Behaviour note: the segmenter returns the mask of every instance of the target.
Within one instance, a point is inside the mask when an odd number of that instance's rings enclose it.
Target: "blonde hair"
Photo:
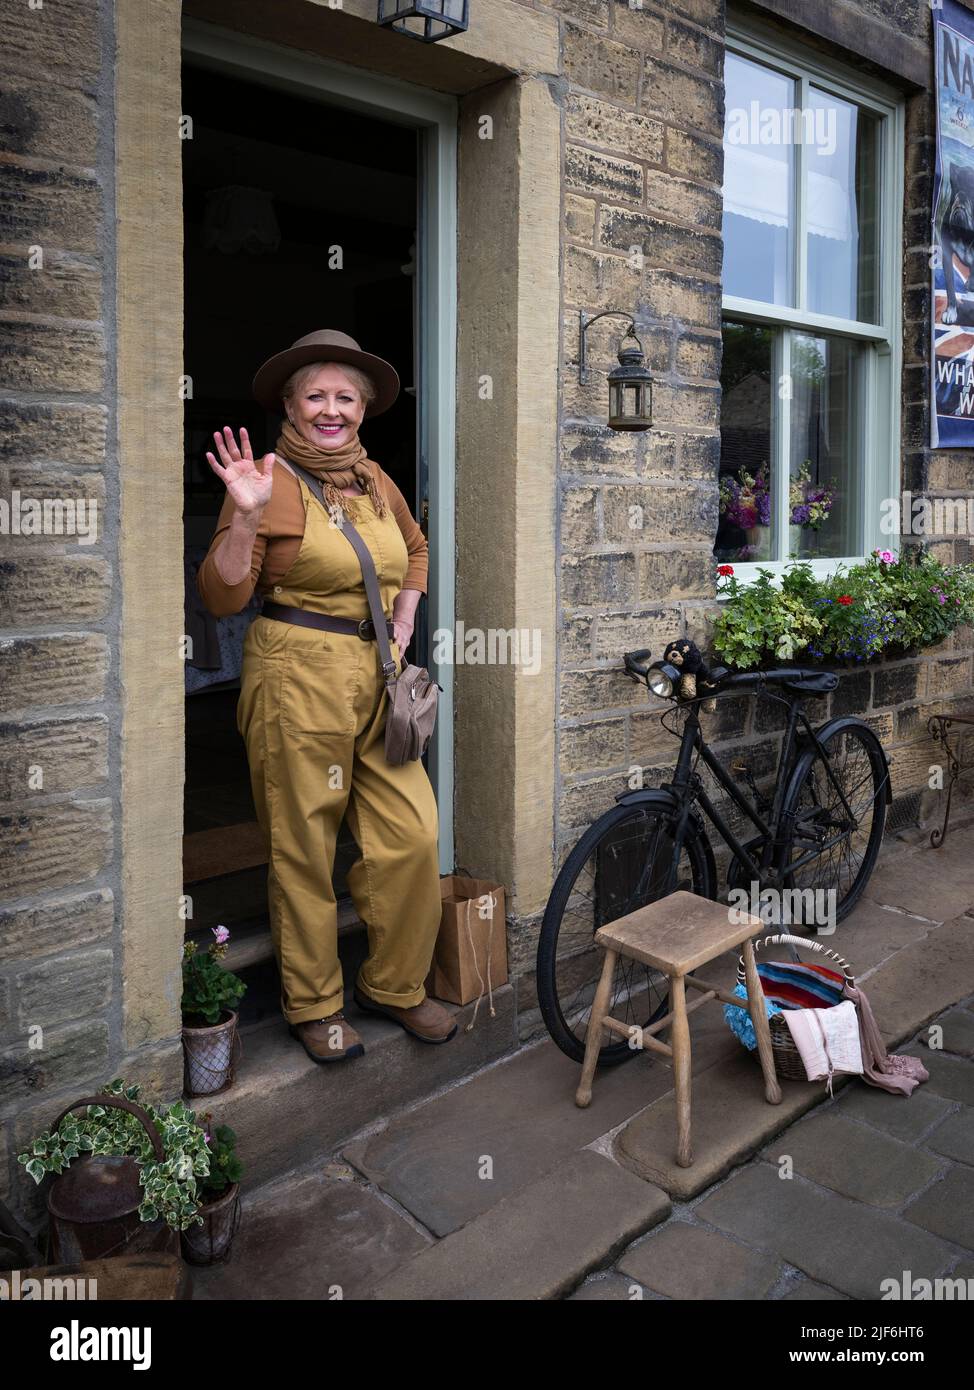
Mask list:
[[[298,368],[287,380],[282,390],[282,399],[286,401],[299,394],[303,389],[307,381],[325,365],[335,365],[348,377],[359,390],[366,407],[374,401],[377,394],[375,385],[371,377],[363,370],[351,364],[322,360]]]

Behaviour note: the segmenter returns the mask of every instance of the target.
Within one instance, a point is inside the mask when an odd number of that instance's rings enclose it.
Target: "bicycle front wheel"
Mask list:
[[[650,793],[638,805],[618,805],[595,822],[574,847],[557,877],[544,914],[537,957],[537,987],[539,1007],[548,1031],[561,1050],[578,1063],[583,1061],[588,1020],[605,954],[592,938],[601,927],[665,895],[674,852],[673,801],[666,793]],[[668,1011],[668,986],[666,976],[643,964],[620,956],[615,967],[609,1015],[634,1027],[648,1027]],[[686,826],[674,887],[713,899],[716,877],[709,843],[699,825],[692,821]],[[604,1044],[599,1054],[599,1065],[620,1063],[635,1055],[627,1040]]]
[[[839,922],[851,912],[864,891],[875,866],[884,833],[890,790],[888,765],[880,742],[868,726],[853,718],[841,718],[819,732],[826,759],[814,747],[805,750],[796,763],[783,807],[782,822],[787,834],[782,861],[784,887],[815,894],[815,921],[823,911]]]

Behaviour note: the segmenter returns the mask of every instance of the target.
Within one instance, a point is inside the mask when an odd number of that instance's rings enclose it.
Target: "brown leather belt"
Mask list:
[[[304,627],[355,635],[366,641],[375,640],[375,630],[371,617],[359,621],[331,616],[297,608],[291,605],[283,605],[264,599],[260,615]],[[394,628],[392,620],[387,620],[387,632],[390,639],[394,639]]]

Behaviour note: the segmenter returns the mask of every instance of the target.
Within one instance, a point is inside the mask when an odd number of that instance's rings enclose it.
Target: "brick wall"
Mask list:
[[[0,318],[6,346],[0,365],[0,499],[84,499],[97,505],[97,540],[87,545],[68,534],[0,534],[0,1180],[0,1197],[23,1211],[26,1186],[11,1157],[30,1129],[55,1117],[58,1102],[106,1080],[113,1053],[117,910],[115,677],[117,602],[113,574],[117,521],[111,501],[117,486],[108,407],[113,378],[107,347],[112,333],[111,74],[105,63],[105,22],[113,7],[88,0],[64,0],[34,10],[23,0],[0,0],[4,195],[0,236]]]

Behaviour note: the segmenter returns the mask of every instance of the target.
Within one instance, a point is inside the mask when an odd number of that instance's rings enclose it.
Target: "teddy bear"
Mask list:
[[[704,664],[700,651],[692,641],[684,638],[672,642],[664,652],[664,660],[678,669],[681,674],[679,692],[680,698],[692,700],[697,696],[697,675]]]
[[[703,690],[711,690],[716,688],[717,681],[706,679],[709,674],[702,654],[694,642],[684,637],[671,642],[664,652],[664,661],[676,667],[681,673],[678,693],[681,699],[694,700],[698,693],[698,676],[701,676],[700,684]],[[709,701],[705,708],[713,709],[713,702]]]

